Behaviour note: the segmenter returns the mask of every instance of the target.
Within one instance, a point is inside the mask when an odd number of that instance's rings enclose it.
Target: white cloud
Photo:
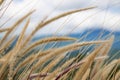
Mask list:
[[[11,25],[11,21],[12,23],[14,22],[26,13],[30,11],[32,9],[36,9],[36,12],[32,15],[31,19],[32,17],[31,23],[28,29],[28,33],[35,28],[35,24],[36,26],[45,16],[49,15],[49,19],[50,18],[65,11],[67,11],[71,9],[75,9],[88,6],[92,6],[97,5],[98,7],[98,8],[91,10],[79,13],[74,14],[68,17],[63,18],[55,22],[48,25],[42,29],[36,34],[38,34],[42,35],[43,34],[50,34],[56,32],[56,30],[60,27],[64,26],[62,30],[58,33],[65,34],[66,34],[70,32],[76,26],[82,22],[83,22],[80,26],[73,31],[74,32],[79,32],[84,30],[88,28],[99,27],[101,27],[110,30],[120,31],[120,27],[118,23],[117,25],[117,21],[120,19],[120,15],[119,13],[115,13],[111,11],[107,11],[106,6],[107,8],[109,3],[109,10],[113,9],[114,6],[116,6],[115,4],[119,5],[120,0],[115,0],[117,1],[111,0],[24,0],[20,1],[15,0],[17,1],[13,2],[7,11],[4,17],[0,20],[2,24],[7,18],[8,18],[13,15],[16,15],[9,23],[4,26],[6,26]],[[94,16],[90,17],[85,21],[84,21],[88,16],[93,15],[94,13]],[[67,20],[65,19],[69,20],[65,23],[63,23]],[[115,24],[112,28],[110,27],[114,24]],[[20,29],[21,31],[21,28],[19,28],[18,31],[18,33]],[[98,12],[100,13],[95,13]],[[117,7],[119,7],[118,5]],[[56,8],[58,9],[55,9]]]

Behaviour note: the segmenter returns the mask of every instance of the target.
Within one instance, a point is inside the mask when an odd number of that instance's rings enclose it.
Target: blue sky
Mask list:
[[[98,7],[92,10],[82,12],[71,15],[56,21],[57,22],[54,22],[40,30],[37,34],[53,34],[58,29],[61,27],[64,27],[58,32],[61,34],[66,34],[70,32],[75,26],[79,26],[71,33],[79,33],[84,30],[90,28],[103,28],[112,31],[120,31],[120,0],[14,0],[13,2],[7,10],[6,14],[4,16],[0,21],[0,23],[4,23],[5,19],[6,21],[10,16],[15,15],[5,26],[12,25],[11,23],[16,21],[17,20],[26,13],[30,11],[32,9],[36,9],[36,11],[31,17],[31,22],[27,31],[28,34],[29,32],[29,31],[34,29],[37,24],[45,17],[48,16],[48,19],[57,15],[64,12],[75,9],[83,8],[91,6],[96,6]],[[19,33],[21,29],[22,25],[21,26],[16,32],[17,33]],[[89,16],[90,16],[93,15],[95,16],[89,17],[86,21],[85,19]]]

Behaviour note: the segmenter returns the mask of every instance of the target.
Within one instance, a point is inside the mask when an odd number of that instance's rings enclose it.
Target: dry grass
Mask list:
[[[61,18],[69,15],[75,13],[88,10],[95,8],[96,7],[90,7],[86,8],[80,9],[66,12],[47,20],[40,22],[31,33],[31,34],[26,37],[25,38],[25,34],[27,27],[29,27],[30,22],[30,18],[28,18],[34,11],[34,10],[26,14],[17,21],[7,28],[4,28],[0,29],[0,33],[4,33],[5,31],[5,35],[1,38],[0,43],[0,80],[99,80],[119,80],[120,78],[120,71],[119,67],[120,63],[120,59],[117,59],[109,62],[106,62],[106,58],[108,58],[108,54],[110,50],[114,40],[114,36],[112,36],[106,39],[102,40],[90,41],[78,42],[79,40],[78,39],[66,36],[58,36],[60,37],[55,36],[44,38],[31,43],[31,41],[33,37],[38,30],[55,21]],[[91,53],[83,56],[83,54],[89,47],[86,48],[77,55],[79,56],[73,56],[75,57],[69,59],[66,57],[67,53],[78,50],[86,46],[95,46],[91,49]],[[11,39],[9,35],[13,33],[20,24],[26,20],[27,19],[26,23],[23,28],[13,47],[8,51],[4,51],[6,50],[11,46],[14,44],[11,44],[15,41],[16,37],[17,36],[12,36]],[[57,47],[49,47],[47,50],[43,47],[49,43],[53,43],[53,45],[56,45],[52,42],[68,42],[66,41],[71,41],[71,43],[63,46]],[[0,3],[1,5],[4,0],[1,0]],[[88,34],[84,36],[83,37],[83,38],[87,36]],[[42,45],[42,49],[40,48]],[[39,48],[39,50],[36,49]]]
[[[0,0],[0,6],[2,4],[4,0]]]

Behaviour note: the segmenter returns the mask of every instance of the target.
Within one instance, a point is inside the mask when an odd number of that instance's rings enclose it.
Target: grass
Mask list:
[[[74,38],[66,36],[53,36],[41,39],[34,42],[30,42],[35,34],[38,30],[55,21],[61,18],[72,14],[75,13],[88,10],[95,8],[96,7],[90,7],[86,8],[69,11],[61,14],[48,20],[43,21],[39,23],[31,33],[31,34],[26,37],[25,38],[25,34],[26,30],[30,23],[30,14],[31,16],[33,12],[34,14],[34,10],[26,14],[17,21],[11,26],[8,28],[4,28],[0,29],[0,33],[5,33],[5,34],[0,40],[0,79],[3,80],[99,80],[119,80],[120,78],[120,59],[112,60],[109,61],[109,57],[108,55],[114,40],[114,36],[112,36],[106,39],[102,40],[79,42],[78,43],[79,39]],[[27,20],[25,25],[23,29],[19,35],[18,38],[15,36],[9,37],[9,35],[13,33],[17,27],[25,21],[26,20]],[[71,43],[60,47],[49,47],[46,51],[45,47],[48,43],[52,43],[52,45],[56,45],[57,42],[68,42],[66,41],[71,41]],[[67,59],[66,55],[71,52],[74,51],[82,49],[83,47],[83,51],[80,52],[75,56],[69,59]],[[92,47],[89,54],[82,54],[90,47]],[[10,48],[10,46],[13,46],[10,50],[5,52],[6,49]],[[16,43],[14,45],[12,44],[16,39]],[[36,48],[40,48],[37,52]],[[0,1],[0,4],[4,3]],[[41,49],[40,46],[41,46],[43,47]]]

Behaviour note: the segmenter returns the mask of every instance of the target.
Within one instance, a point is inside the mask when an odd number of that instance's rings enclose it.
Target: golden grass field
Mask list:
[[[9,28],[4,28],[0,29],[0,33],[5,33],[5,35],[0,38],[0,80],[120,80],[120,59],[110,60],[112,57],[108,60],[109,57],[108,54],[110,50],[114,40],[114,35],[109,35],[110,37],[105,40],[102,39],[98,40],[81,42],[77,42],[78,39],[76,38],[71,37],[67,36],[54,36],[43,38],[34,42],[31,42],[31,41],[38,30],[39,30],[49,24],[61,18],[75,13],[89,10],[94,8],[96,7],[89,7],[85,8],[69,11],[56,16],[52,18],[47,20],[41,21],[29,35],[25,36],[26,29],[27,29],[30,23],[30,17],[34,11],[34,10],[30,12],[27,13],[17,21],[11,24]],[[65,57],[67,52],[78,50],[84,46],[94,46],[94,48],[91,52],[91,53],[85,55],[81,53],[76,56],[65,61],[61,64],[59,64],[64,58]],[[70,41],[73,43],[60,47],[53,48],[51,47],[46,50],[45,48],[44,50],[44,46],[49,43],[53,43],[53,47],[57,42],[67,42]],[[20,36],[15,36],[9,37],[9,35],[13,33],[20,24],[25,21],[27,22],[19,35]],[[16,42],[13,47],[12,49],[11,49],[5,53],[5,50],[8,49],[15,40],[16,40]],[[39,51],[35,52],[30,52],[34,49],[41,46],[42,46]],[[3,1],[1,1],[0,3],[1,5]],[[85,48],[84,51],[86,50]]]

